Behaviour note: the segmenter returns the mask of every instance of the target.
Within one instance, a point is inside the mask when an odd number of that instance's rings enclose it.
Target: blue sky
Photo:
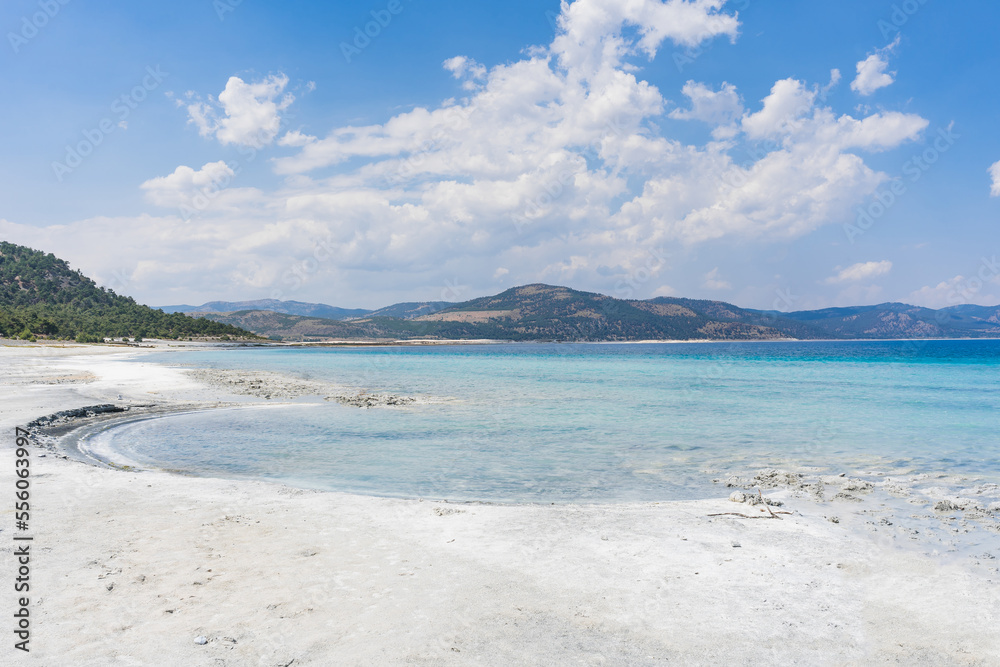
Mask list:
[[[935,307],[964,303],[1000,304],[1000,165],[999,49],[994,44],[1000,6],[993,2],[847,0],[839,3],[696,0],[595,0],[480,3],[412,0],[326,3],[201,0],[155,3],[8,0],[0,8],[0,77],[6,93],[0,109],[0,237],[56,253],[115,290],[154,305],[273,297],[372,308],[403,300],[463,300],[530,282],[546,282],[636,299],[665,295],[718,299],[750,307],[796,309],[900,300]]]

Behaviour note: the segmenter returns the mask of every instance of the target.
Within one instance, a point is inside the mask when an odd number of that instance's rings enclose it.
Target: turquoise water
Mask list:
[[[208,475],[268,479],[300,486],[378,495],[496,501],[565,502],[642,501],[718,497],[723,491],[711,480],[721,475],[772,467],[838,472],[952,473],[990,482],[1000,481],[1000,341],[930,341],[922,342],[830,342],[606,345],[538,344],[358,349],[244,349],[164,354],[159,361],[218,368],[271,370],[365,389],[419,397],[427,402],[401,408],[358,409],[322,402],[263,409],[245,408],[181,415],[127,425],[105,433],[111,447],[136,462]]]

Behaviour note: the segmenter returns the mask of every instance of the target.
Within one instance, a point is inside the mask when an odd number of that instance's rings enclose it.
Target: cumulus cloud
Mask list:
[[[884,260],[876,262],[871,262],[857,263],[846,268],[839,270],[837,274],[826,279],[825,284],[837,284],[863,281],[886,275],[891,271],[893,265],[891,261]]]
[[[609,67],[617,67],[628,53],[641,52],[652,59],[665,39],[679,45],[694,46],[717,36],[726,36],[734,41],[738,33],[739,23],[737,16],[722,11],[726,0],[606,0],[578,0],[571,4],[563,0],[558,21],[558,33],[551,47],[551,53],[558,58],[560,65],[577,76],[589,77],[605,71]],[[636,41],[627,40],[623,35],[625,27],[635,28],[640,36]]]
[[[271,163],[284,180],[271,192],[227,187],[213,202],[212,215],[197,225],[198,237],[177,263],[198,267],[190,281],[165,268],[171,256],[146,248],[148,277],[160,270],[175,283],[203,290],[225,275],[232,286],[210,297],[272,287],[290,299],[296,280],[289,268],[311,257],[315,243],[324,243],[323,261],[313,268],[316,282],[362,293],[401,288],[431,290],[458,280],[488,292],[501,277],[506,284],[551,280],[614,294],[617,282],[640,275],[651,277],[635,288],[636,296],[672,292],[675,276],[653,276],[651,250],[728,238],[772,240],[797,237],[846,218],[889,177],[867,166],[864,153],[891,149],[918,138],[928,122],[917,115],[888,111],[855,117],[836,113],[826,103],[828,88],[792,78],[780,79],[760,103],[744,103],[737,87],[727,82],[687,82],[681,90],[688,103],[668,113],[674,118],[714,125],[712,141],[694,145],[670,136],[660,123],[672,107],[660,89],[640,77],[640,68],[668,41],[685,47],[738,36],[739,21],[722,0],[580,0],[563,6],[552,44],[528,50],[523,58],[488,68],[460,55],[444,65],[468,91],[465,97],[398,113],[381,122],[334,127],[316,136],[281,129],[281,113],[291,102],[284,75],[249,84],[232,78],[220,100],[190,102],[192,123],[224,143],[256,138],[292,149]],[[222,168],[205,166],[198,171],[186,167],[142,185],[148,199],[159,206],[179,206],[185,193],[214,185]],[[184,238],[190,226],[172,213],[155,219],[157,228]],[[701,280],[703,289],[731,289],[716,271]],[[64,234],[97,233],[106,227],[91,221]],[[214,270],[212,282],[196,278]],[[494,277],[499,266],[510,273]]]
[[[651,292],[651,297],[665,297],[676,296],[677,293],[675,289],[668,285],[662,285]]]
[[[231,77],[217,99],[210,97],[206,101],[194,100],[187,107],[190,122],[196,126],[202,136],[214,136],[220,143],[259,147],[270,144],[279,132],[281,123],[281,112],[288,108],[295,99],[291,93],[282,94],[290,79],[284,74],[270,76],[260,81],[249,83],[236,76]]]
[[[690,99],[690,109],[676,109],[669,114],[671,118],[683,120],[696,120],[704,122],[717,128],[727,128],[743,114],[743,104],[734,85],[724,82],[718,91],[702,83],[688,81],[682,89],[682,93]],[[731,136],[735,131],[726,131],[725,136]]]
[[[991,177],[991,196],[996,197],[1000,196],[1000,160],[991,166],[988,171]]]
[[[316,137],[304,134],[299,131],[290,131],[285,133],[282,137],[278,139],[278,145],[290,147],[302,147],[316,140]]]
[[[763,139],[774,138],[790,132],[796,127],[800,120],[811,113],[818,91],[808,89],[802,81],[789,78],[775,83],[770,93],[764,100],[761,110],[745,116],[742,121],[742,129],[750,139]]]
[[[878,50],[871,54],[864,60],[857,63],[857,75],[850,88],[862,96],[870,96],[876,91],[894,83],[895,72],[887,72],[889,55],[894,52],[900,41],[898,34],[896,39],[886,47]]]
[[[150,202],[160,207],[173,207],[188,204],[195,194],[204,190],[217,188],[229,182],[234,175],[233,170],[223,161],[205,164],[199,171],[183,165],[176,168],[174,172],[167,176],[150,179],[141,184],[141,188]]]
[[[987,291],[986,282],[976,277],[967,278],[962,275],[961,274],[932,286],[925,286],[909,295],[908,300],[912,304],[930,308],[940,308],[968,304],[995,305],[1000,303],[1000,296]],[[998,282],[994,280],[989,282]]]
[[[710,271],[705,276],[705,280],[702,286],[706,289],[713,290],[727,290],[732,288],[731,284],[720,277],[720,271],[718,266]]]
[[[463,87],[469,90],[475,89],[480,81],[486,77],[487,73],[486,67],[478,63],[474,60],[465,56],[456,56],[444,61],[443,65],[445,69],[451,72],[454,78],[463,80]]]

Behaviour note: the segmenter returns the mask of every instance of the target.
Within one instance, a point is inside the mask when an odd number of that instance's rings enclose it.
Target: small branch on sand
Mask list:
[[[768,511],[772,518],[780,519],[770,508],[770,507],[764,499],[762,493],[762,491],[758,488],[759,499],[760,497],[761,502]]]
[[[707,515],[711,517],[718,516],[736,516],[748,519],[776,519],[781,520],[779,514],[790,515],[793,513],[785,511],[774,512],[766,502],[762,496],[762,492],[758,488],[758,493],[762,503],[769,513],[769,516],[753,516],[735,512],[716,513]]]
[[[715,513],[707,515],[708,517],[724,516],[736,516],[748,519],[781,519],[777,514],[782,514],[791,515],[791,512],[780,511],[776,513],[772,512],[768,517],[767,515],[761,516],[760,515],[756,516],[733,512],[721,513]]]

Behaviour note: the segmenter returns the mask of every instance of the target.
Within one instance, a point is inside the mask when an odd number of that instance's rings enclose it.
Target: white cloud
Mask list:
[[[214,136],[223,144],[236,144],[258,148],[271,143],[279,132],[281,123],[281,114],[294,100],[292,93],[282,94],[289,81],[287,75],[280,74],[270,76],[258,82],[249,83],[232,75],[216,101],[209,97],[207,103],[196,99],[187,106],[190,122],[197,126],[202,136]]]
[[[487,68],[474,60],[465,56],[456,56],[444,61],[443,65],[445,69],[451,72],[454,78],[463,80],[463,88],[469,90],[473,90],[478,87],[478,82],[484,79],[487,74]]]
[[[196,193],[228,184],[234,175],[233,170],[223,161],[205,164],[199,171],[187,166],[178,166],[171,175],[150,179],[140,185],[141,189],[145,191],[147,200],[158,206],[169,207],[187,205]]]
[[[743,114],[743,104],[734,85],[724,82],[719,91],[715,91],[707,85],[689,80],[682,89],[682,93],[690,99],[691,109],[677,109],[670,113],[671,118],[683,120],[698,120],[719,128],[727,128]],[[733,132],[726,132],[726,136],[732,136]]]
[[[988,171],[991,177],[991,196],[996,197],[1000,196],[1000,160],[991,166]]]
[[[803,82],[791,78],[775,82],[769,95],[763,101],[762,109],[743,118],[742,129],[752,139],[765,139],[772,138],[791,132],[800,120],[812,111],[817,94],[816,90],[808,90]]]
[[[967,279],[960,274],[950,279],[943,281],[934,286],[925,286],[909,295],[909,302],[915,305],[931,308],[942,308],[952,306],[968,304],[995,305],[1000,303],[1000,296],[983,293],[983,282],[975,278]]]
[[[668,285],[662,285],[651,293],[651,297],[666,297],[675,296],[677,293],[675,289]]]
[[[920,116],[895,112],[876,113],[859,121],[849,116],[843,116],[838,119],[835,129],[831,122],[828,127],[830,133],[822,138],[837,143],[843,148],[861,148],[874,151],[894,148],[907,141],[914,139],[927,128],[929,122]]]
[[[578,0],[571,4],[563,0],[558,21],[559,30],[550,50],[558,59],[560,65],[571,72],[574,77],[589,78],[619,65],[625,55],[639,51],[652,58],[663,41],[670,40],[676,44],[694,46],[718,36],[727,36],[734,41],[738,33],[739,22],[735,14],[721,12],[726,0],[595,0]],[[626,26],[635,27],[640,38],[633,43],[621,36]]]
[[[282,146],[291,147],[302,147],[316,140],[316,137],[304,134],[298,131],[289,131],[279,138],[277,143]]]
[[[705,280],[702,286],[706,289],[713,290],[727,290],[732,288],[732,284],[720,278],[720,272],[718,266],[710,271],[705,276]]]
[[[900,43],[900,37],[898,36],[890,45],[871,54],[864,60],[857,63],[857,76],[851,84],[851,89],[863,96],[869,96],[878,90],[894,83],[895,72],[887,72],[888,64],[888,55],[892,53]]]
[[[883,260],[885,261],[857,263],[841,270],[835,275],[828,278],[824,281],[827,284],[835,284],[864,281],[886,275],[891,271],[893,265],[891,261]]]
[[[659,88],[640,78],[638,66],[670,40],[686,47],[717,37],[736,38],[739,22],[720,1],[581,0],[564,5],[557,36],[549,47],[531,49],[522,59],[486,68],[463,56],[446,62],[447,70],[477,84],[461,99],[399,113],[381,122],[335,127],[317,137],[282,127],[281,112],[290,102],[284,76],[247,84],[237,79],[218,102],[185,95],[195,125],[222,141],[262,139],[295,150],[271,163],[284,180],[273,191],[217,186],[226,178],[222,163],[178,170],[142,185],[150,202],[163,207],[180,206],[206,188],[218,190],[208,214],[191,226],[178,215],[80,223],[62,229],[51,248],[91,248],[95,238],[120,238],[118,228],[127,226],[121,255],[142,258],[144,285],[153,285],[158,271],[164,283],[211,297],[267,297],[273,289],[305,297],[289,268],[311,257],[316,242],[329,243],[308,281],[358,294],[409,291],[399,296],[428,298],[454,277],[486,293],[501,279],[507,284],[552,280],[609,293],[628,277],[649,276],[633,288],[636,297],[672,292],[677,275],[655,275],[649,249],[730,239],[791,239],[845,219],[889,177],[869,167],[859,152],[890,149],[917,138],[928,122],[913,114],[838,115],[824,101],[837,76],[825,88],[794,79],[779,80],[764,101],[747,110],[736,87],[726,82],[688,83],[680,90],[691,103],[671,116],[716,124],[712,141],[692,144],[673,138],[660,125],[670,105]],[[716,272],[691,286],[706,289],[732,289]],[[146,235],[163,248],[141,243],[143,229],[156,227]],[[336,302],[338,294],[322,292],[313,297]],[[179,250],[173,238],[185,239],[187,250]],[[493,278],[497,266],[510,272]]]

